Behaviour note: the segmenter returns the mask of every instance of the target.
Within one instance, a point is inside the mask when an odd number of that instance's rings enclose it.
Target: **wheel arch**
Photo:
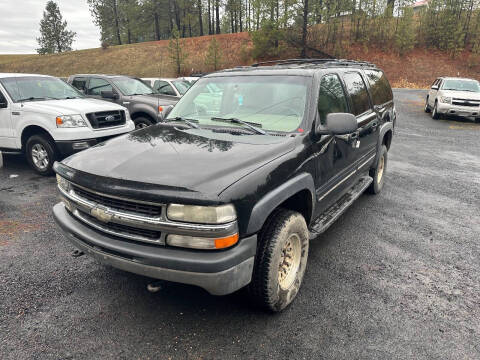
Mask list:
[[[42,135],[46,136],[49,140],[51,140],[53,145],[55,146],[55,141],[51,134],[44,128],[40,126],[36,125],[29,125],[23,129],[21,135],[20,139],[21,141],[21,146],[22,152],[26,152],[25,151],[26,144],[29,138],[34,135]]]
[[[131,115],[131,119],[134,120],[140,117],[143,117],[148,119],[151,120],[152,123],[156,123],[157,122],[153,116],[149,113],[143,110],[137,110],[139,111],[134,111]]]
[[[300,212],[305,217],[305,221],[309,224],[313,216],[315,204],[315,191],[314,182],[311,174],[303,173],[287,181],[264,196],[256,203],[252,210],[247,228],[247,233],[250,234],[256,233],[261,230],[266,221],[273,212],[279,208],[284,208]]]

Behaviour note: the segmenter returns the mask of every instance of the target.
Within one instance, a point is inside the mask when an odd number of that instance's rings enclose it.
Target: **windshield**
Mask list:
[[[30,76],[23,77],[14,77],[1,79],[0,81],[14,102],[50,100],[52,99],[59,100],[75,98],[83,98],[84,96],[74,88],[72,86],[57,78],[52,77]]]
[[[145,95],[154,93],[153,89],[138,79],[126,77],[117,77],[112,79],[113,84],[119,89],[122,94],[126,96],[137,95]]]
[[[187,90],[193,85],[188,82],[189,81],[181,80],[172,81],[173,84],[178,91],[181,95],[184,95]]]
[[[448,80],[444,80],[442,88],[444,90],[469,91],[472,92],[480,92],[480,86],[478,82],[479,81],[474,80],[454,79],[446,79]]]
[[[180,100],[170,113],[167,120],[178,118],[187,118],[191,120],[197,120],[200,126],[204,125],[219,126],[241,126],[237,123],[227,122],[220,123],[211,118],[237,119],[247,122],[267,131],[290,132],[297,130],[302,122],[305,112],[309,78],[300,76],[238,76],[203,78],[196,82],[188,92]]]

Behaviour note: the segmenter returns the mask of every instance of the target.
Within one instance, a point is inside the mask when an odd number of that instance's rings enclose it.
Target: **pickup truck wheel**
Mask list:
[[[433,109],[431,113],[431,115],[432,119],[436,120],[440,119],[440,115],[437,110],[437,103],[436,101]]]
[[[305,271],[307,262],[309,245],[309,232],[304,217],[298,212],[280,209],[271,216],[260,233],[256,260],[251,282],[248,289],[250,298],[263,308],[273,312],[281,311],[293,301],[297,294],[301,285]]]
[[[373,179],[373,181],[369,187],[368,192],[372,194],[376,194],[380,193],[383,188],[384,184],[387,165],[388,155],[388,150],[384,144],[380,149],[375,167],[370,170],[370,175]]]
[[[135,129],[140,129],[145,128],[152,125],[153,124],[152,121],[146,118],[142,117],[139,117],[134,120],[133,120],[135,125]]]
[[[50,139],[43,135],[32,135],[27,141],[25,149],[26,149],[26,156],[27,160],[32,168],[38,173],[45,176],[50,175],[53,173],[52,169],[53,163],[57,160],[58,156],[54,143]]]

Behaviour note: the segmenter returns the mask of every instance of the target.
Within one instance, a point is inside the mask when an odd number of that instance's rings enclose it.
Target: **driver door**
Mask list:
[[[113,99],[107,99],[102,97],[101,94],[102,91],[114,91],[112,85],[107,81],[103,79],[99,78],[92,77],[91,79],[90,77],[86,90],[86,95],[89,97],[112,102],[117,102],[117,100]]]
[[[431,107],[433,107],[435,103],[435,100],[437,96],[438,91],[440,87],[442,79],[438,77],[432,85],[429,91],[428,98],[428,105]]]

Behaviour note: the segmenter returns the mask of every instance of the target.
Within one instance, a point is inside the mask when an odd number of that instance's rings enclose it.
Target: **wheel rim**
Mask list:
[[[383,177],[385,161],[384,158],[384,156],[382,156],[379,163],[378,167],[377,180],[377,184],[381,184],[380,183]]]
[[[36,167],[41,170],[45,170],[48,166],[49,164],[49,160],[48,153],[45,148],[42,144],[36,143],[38,144],[33,145],[32,148],[31,153],[33,162]]]
[[[300,237],[296,234],[291,234],[285,243],[282,249],[278,272],[278,280],[280,287],[284,290],[289,289],[294,282],[297,274],[300,267],[301,257],[301,242]]]
[[[432,112],[432,117],[436,117],[437,109],[437,108],[435,104],[433,111]]]
[[[148,125],[146,123],[142,122],[136,124],[136,129],[142,129],[147,127]]]

